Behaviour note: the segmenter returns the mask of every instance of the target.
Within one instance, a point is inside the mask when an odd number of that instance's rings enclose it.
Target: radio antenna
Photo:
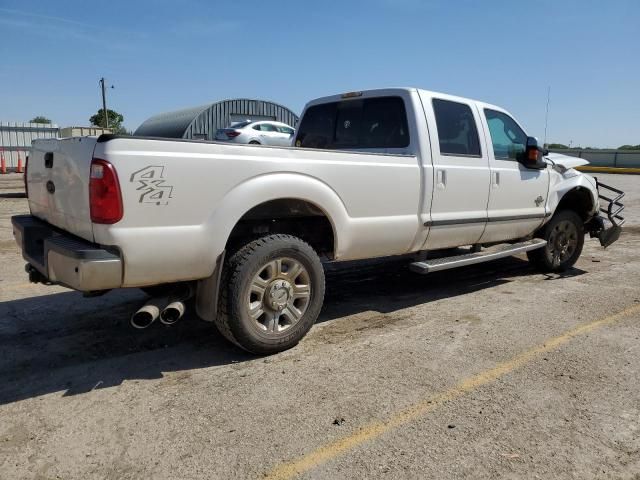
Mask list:
[[[545,118],[544,139],[543,145],[545,145],[546,147],[547,141],[547,136],[548,116],[549,112],[550,96],[551,87],[549,86],[548,85],[547,98],[546,109]]]

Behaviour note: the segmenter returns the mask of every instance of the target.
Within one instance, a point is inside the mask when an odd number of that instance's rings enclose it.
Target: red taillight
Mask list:
[[[117,174],[112,164],[107,161],[93,158],[92,160],[90,174],[90,213],[92,222],[102,224],[112,224],[118,222],[123,217],[123,207],[121,193]]]
[[[29,155],[28,154],[25,158],[25,163],[23,177],[25,192],[26,197],[28,198],[28,187],[27,176],[29,159]]]
[[[241,133],[241,132],[233,130],[227,130],[226,129],[225,134],[228,138],[234,138],[240,135]]]

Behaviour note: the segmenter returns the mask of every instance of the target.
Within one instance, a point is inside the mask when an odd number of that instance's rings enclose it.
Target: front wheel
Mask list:
[[[236,252],[226,263],[222,278],[220,301],[216,323],[219,330],[227,339],[244,349],[255,354],[272,354],[295,346],[308,332],[317,318],[323,304],[325,283],[323,267],[314,249],[299,238],[288,235],[277,234],[264,237],[249,243]]]
[[[563,210],[556,213],[552,218],[539,232],[537,236],[546,240],[548,244],[543,248],[531,251],[527,253],[529,260],[535,267],[544,272],[561,272],[567,270],[575,264],[580,256],[583,248],[585,234],[583,221],[578,214],[570,210]]]

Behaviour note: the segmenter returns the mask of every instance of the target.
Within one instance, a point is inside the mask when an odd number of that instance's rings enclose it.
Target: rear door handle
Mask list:
[[[492,184],[494,188],[498,187],[500,183],[500,173],[498,172],[493,172],[493,179]]]
[[[436,175],[436,184],[438,188],[442,189],[446,188],[446,181],[447,177],[446,174],[446,170],[437,170]]]

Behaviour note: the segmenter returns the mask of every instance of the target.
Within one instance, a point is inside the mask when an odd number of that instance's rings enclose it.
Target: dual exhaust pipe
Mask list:
[[[190,285],[185,287],[180,291],[175,294],[164,297],[153,298],[149,301],[133,314],[130,320],[130,324],[137,329],[144,329],[149,327],[157,320],[166,325],[172,325],[182,318],[186,310],[185,302],[191,298],[194,294],[194,288]]]

